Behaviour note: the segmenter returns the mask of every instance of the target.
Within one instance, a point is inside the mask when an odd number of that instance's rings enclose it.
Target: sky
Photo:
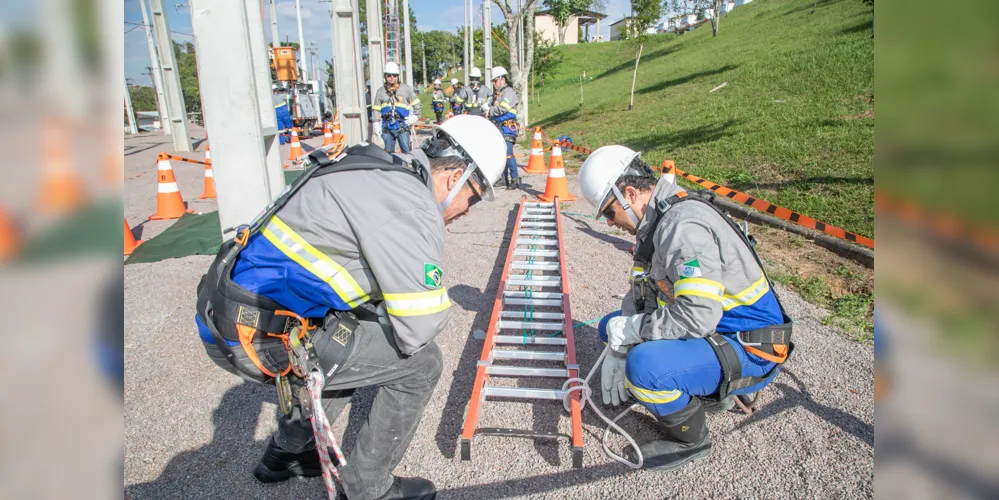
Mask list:
[[[138,0],[124,0],[124,62],[125,76],[138,85],[151,85],[149,77],[144,74],[150,64],[148,46],[142,25],[142,16]],[[453,31],[462,24],[464,9],[462,0],[409,0],[417,18],[417,26],[420,31],[442,30]],[[330,60],[332,49],[329,16],[329,3],[316,0],[301,0],[303,33],[306,46],[316,45],[321,60]],[[164,0],[173,39],[178,42],[193,41],[189,8],[186,0]],[[298,42],[298,35],[294,0],[276,0],[279,35],[282,40]],[[629,10],[629,0],[608,0],[606,12],[608,17],[601,22],[601,30],[605,39],[609,39],[609,25],[627,15]],[[264,7],[265,40],[270,43],[270,18],[269,7]],[[490,10],[493,24],[499,24],[504,19],[494,4]],[[481,26],[480,17],[481,0],[473,0],[475,11],[475,26]]]

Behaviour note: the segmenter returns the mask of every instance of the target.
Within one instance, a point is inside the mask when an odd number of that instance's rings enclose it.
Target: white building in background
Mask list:
[[[596,24],[597,33],[599,33],[599,24],[602,19],[606,18],[605,14],[592,11],[581,11],[576,15],[570,16],[564,39],[562,44],[570,45],[579,43],[579,29],[583,28],[584,42],[588,39],[596,41],[589,37],[589,25]],[[541,35],[542,39],[558,44],[558,26],[553,17],[549,15],[547,10],[543,10],[536,13],[535,18],[535,30]]]
[[[610,41],[625,39],[628,31],[628,29],[633,21],[633,17],[626,17],[610,25]]]
[[[745,5],[752,2],[752,0],[735,0],[735,6],[740,6]]]
[[[724,15],[732,11],[735,7],[735,2],[727,2],[722,5],[721,11]]]

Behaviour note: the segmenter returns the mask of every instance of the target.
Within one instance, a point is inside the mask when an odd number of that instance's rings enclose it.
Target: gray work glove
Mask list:
[[[602,364],[601,385],[604,405],[609,405],[617,406],[629,399],[628,391],[625,386],[625,369],[627,356],[627,352],[631,347],[626,347],[623,352],[618,352],[614,350],[610,350],[604,359]]]

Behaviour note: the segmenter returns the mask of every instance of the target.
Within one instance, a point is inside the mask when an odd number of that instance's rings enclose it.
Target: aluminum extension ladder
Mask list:
[[[485,341],[480,358],[460,440],[460,453],[463,460],[471,460],[471,448],[476,436],[483,435],[548,439],[568,438],[571,443],[573,468],[581,468],[583,459],[583,440],[579,390],[570,395],[571,435],[530,430],[478,427],[479,416],[485,411],[487,401],[506,399],[548,401],[561,405],[566,390],[499,386],[489,384],[490,376],[519,379],[529,381],[541,377],[563,381],[579,376],[574,343],[563,235],[558,198],[551,203],[528,201],[522,196],[488,328],[484,335],[478,334],[477,338]],[[543,367],[516,365],[524,361],[547,365]]]

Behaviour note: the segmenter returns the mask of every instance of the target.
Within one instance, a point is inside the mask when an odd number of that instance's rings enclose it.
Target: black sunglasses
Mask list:
[[[468,186],[472,190],[473,194],[468,201],[468,208],[470,208],[481,201],[482,201],[481,193],[479,192],[471,182],[467,182]]]
[[[602,216],[609,220],[613,220],[615,215],[615,211],[614,204],[615,199],[612,197],[607,205],[600,212]]]

